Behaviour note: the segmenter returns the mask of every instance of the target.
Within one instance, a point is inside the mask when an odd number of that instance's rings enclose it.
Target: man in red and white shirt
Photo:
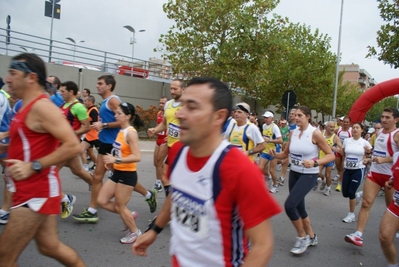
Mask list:
[[[70,138],[75,134],[59,110],[44,93],[44,88],[46,84],[46,72],[44,63],[37,55],[25,53],[16,56],[12,59],[6,81],[13,96],[22,100],[23,105],[13,118],[10,129],[10,149],[8,154],[6,176],[9,181],[8,189],[13,192],[13,206],[10,212],[9,224],[5,227],[0,237],[0,261],[2,266],[17,266],[17,260],[22,251],[32,239],[35,239],[39,251],[44,254],[57,260],[65,266],[86,266],[75,251],[61,242],[58,238],[57,229],[57,216],[60,212],[60,200],[61,186],[58,171],[56,165],[71,158],[80,152],[78,138]]]
[[[217,79],[209,78],[194,78],[189,83],[185,93],[181,98],[182,106],[176,115],[180,122],[180,140],[170,150],[168,156],[171,164],[168,172],[172,189],[159,215],[148,232],[138,238],[133,246],[133,253],[145,257],[147,247],[154,242],[164,226],[171,220],[171,238],[170,253],[172,257],[172,266],[249,266],[254,267],[266,266],[271,256],[273,248],[273,237],[270,218],[279,213],[281,209],[266,188],[260,170],[242,152],[221,138],[222,127],[229,115],[232,107],[232,97],[226,85]],[[248,243],[252,244],[249,250]]]

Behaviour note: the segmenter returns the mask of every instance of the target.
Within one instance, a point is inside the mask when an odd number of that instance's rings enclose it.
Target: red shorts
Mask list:
[[[334,152],[336,158],[342,158],[342,155],[340,153]]]
[[[157,138],[156,143],[157,146],[162,146],[160,145],[166,144],[167,140],[165,136],[164,138]]]
[[[385,182],[389,180],[391,176],[392,175],[383,174],[372,172],[370,171],[367,176],[368,179],[382,187],[385,187]]]
[[[399,218],[399,206],[398,206],[394,204],[394,200],[393,199],[387,208],[388,211],[393,215],[398,218]]]
[[[60,195],[55,197],[43,198],[37,198],[31,199],[23,203],[17,205],[13,205],[10,209],[21,207],[27,207],[31,209],[33,211],[38,213],[47,215],[60,214],[61,212],[61,199]]]

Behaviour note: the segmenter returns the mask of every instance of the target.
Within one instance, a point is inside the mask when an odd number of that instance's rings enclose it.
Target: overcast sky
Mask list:
[[[161,54],[153,52],[153,48],[157,47],[160,34],[166,33],[173,22],[168,20],[162,9],[162,4],[167,0],[147,0],[143,1],[131,0],[64,0],[59,2],[61,6],[61,20],[54,20],[53,40],[69,42],[64,39],[69,36],[77,41],[84,40],[84,46],[112,52],[130,57],[133,49],[129,43],[132,35],[129,31],[123,28],[124,24],[133,26],[136,30],[145,29],[144,33],[136,33],[135,58],[146,59],[150,57],[156,57],[160,58]],[[346,0],[344,4],[344,11],[341,42],[342,64],[358,64],[379,82],[398,77],[398,71],[391,68],[376,59],[366,59],[367,45],[376,45],[376,33],[382,23],[379,13],[376,0]],[[281,0],[279,5],[273,12],[288,17],[293,22],[299,22],[308,25],[313,29],[319,28],[322,33],[328,34],[331,38],[331,51],[336,54],[338,45],[338,37],[341,0]],[[12,30],[48,38],[50,34],[50,18],[44,16],[44,0],[0,0],[0,27],[5,28],[7,15],[12,16],[11,26]]]

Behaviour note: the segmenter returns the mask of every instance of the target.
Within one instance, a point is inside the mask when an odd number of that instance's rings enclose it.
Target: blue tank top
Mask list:
[[[9,102],[7,98],[4,93],[0,91],[0,132],[4,132],[9,131],[11,120],[11,110]],[[4,144],[8,144],[9,143],[9,139],[8,137],[0,141],[0,143]]]
[[[115,95],[112,95],[102,101],[101,106],[99,112],[100,119],[102,123],[106,123],[115,122],[116,120],[114,116],[115,115],[113,111],[108,107],[108,102],[111,98],[115,97],[120,101],[119,97]],[[120,128],[106,128],[99,132],[99,140],[103,143],[109,144],[113,144],[120,130]]]
[[[56,92],[55,94],[50,97],[51,101],[58,107],[60,107],[64,102],[64,101],[60,93],[61,92]]]

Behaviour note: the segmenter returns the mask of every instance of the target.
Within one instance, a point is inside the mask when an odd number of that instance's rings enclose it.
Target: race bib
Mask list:
[[[176,223],[188,230],[197,236],[201,238],[206,238],[209,236],[209,232],[207,224],[208,222],[208,218],[206,209],[205,205],[207,200],[200,199],[175,189],[174,190],[171,197],[173,205],[172,210]]]
[[[359,168],[359,159],[357,158],[348,158],[347,156],[346,161],[346,165],[345,163],[346,168],[350,169],[354,169]]]
[[[399,206],[399,193],[396,189],[394,192],[393,199],[395,205],[398,206]]]
[[[373,157],[381,157],[385,158],[386,156],[386,152],[384,151],[380,151],[374,150],[372,154]]]
[[[291,154],[293,153],[290,154],[291,160],[291,164],[298,166],[301,166],[302,164],[302,155],[298,154]]]
[[[168,128],[168,135],[171,137],[176,138],[180,138],[180,126],[176,125],[172,123],[169,123]]]
[[[122,156],[121,152],[120,148],[121,150],[121,145],[123,145],[119,142],[115,141],[113,144],[113,147],[110,154],[114,157],[116,157],[121,158]]]

